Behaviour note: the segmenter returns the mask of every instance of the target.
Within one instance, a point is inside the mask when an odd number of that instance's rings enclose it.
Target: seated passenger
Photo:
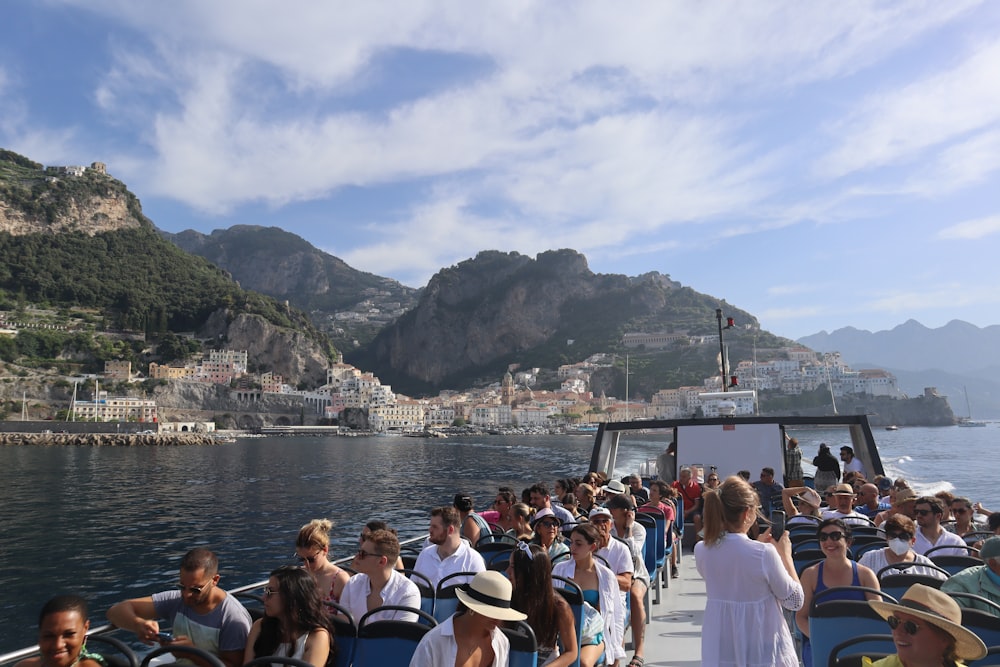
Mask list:
[[[945,529],[962,537],[970,533],[977,532],[985,532],[989,530],[987,521],[977,520],[972,501],[966,497],[955,497],[951,503],[951,513],[955,521],[945,526]]]
[[[574,663],[578,654],[578,643],[573,611],[563,597],[554,592],[551,574],[552,563],[539,545],[528,545],[522,542],[511,553],[507,575],[513,587],[511,605],[516,609],[523,609],[534,632],[538,646],[538,664],[543,667],[568,667]],[[560,653],[559,644],[565,648],[564,652]]]
[[[888,546],[880,549],[875,549],[865,552],[857,562],[878,573],[889,565],[908,563],[916,563],[924,565],[933,565],[930,559],[914,551],[912,547],[916,539],[916,527],[913,521],[904,515],[898,514],[886,520],[883,525]],[[901,572],[931,576],[943,579],[947,577],[936,569],[913,566],[902,570],[889,570],[882,574],[883,577],[892,574]]]
[[[891,504],[891,508],[876,515],[874,522],[876,526],[881,526],[883,522],[891,516],[898,514],[906,516],[912,520],[916,515],[914,509],[915,502],[917,497],[913,490],[908,487],[895,488],[895,486],[890,490]]]
[[[628,600],[631,612],[630,621],[633,638],[634,655],[628,667],[641,667],[644,663],[644,635],[646,620],[644,597],[649,587],[650,577],[644,561],[643,552],[648,533],[643,525],[635,521],[636,511],[632,498],[622,495],[611,499],[607,504],[613,519],[611,526],[612,536],[622,539],[629,548],[633,567],[633,573],[630,583]]]
[[[507,534],[512,536],[519,540],[529,540],[533,538],[533,533],[530,522],[535,510],[528,505],[523,503],[517,503],[511,509],[511,514],[514,524],[513,528],[507,531]]]
[[[439,581],[447,575],[457,572],[481,572],[486,569],[483,557],[461,538],[459,512],[453,507],[439,507],[432,510],[429,528],[429,545],[422,549],[413,569],[428,578],[435,588]],[[449,580],[451,584],[466,583],[472,577],[460,578]]]
[[[218,656],[227,667],[237,667],[243,664],[244,652],[251,623],[250,615],[240,602],[219,587],[218,561],[214,553],[204,548],[197,548],[188,552],[181,560],[178,589],[154,594],[150,597],[132,599],[117,603],[107,611],[107,619],[117,627],[133,632],[140,641],[149,644],[157,642],[165,646],[193,646]],[[157,637],[160,630],[157,618],[168,618],[172,624],[173,639],[163,641]]]
[[[942,584],[941,590],[948,592],[955,592],[968,593],[983,597],[996,604],[1000,604],[1000,537],[991,537],[984,542],[979,554],[985,564],[967,568],[953,575]],[[996,615],[994,608],[978,604],[973,600],[958,599],[960,605],[980,609]]]
[[[15,667],[105,667],[105,659],[101,656],[89,653],[86,649],[86,634],[89,629],[88,610],[86,601],[77,595],[62,595],[51,599],[42,607],[38,622],[38,643],[40,655],[24,659],[16,663]]]
[[[426,633],[420,641],[410,662],[410,667],[450,667],[456,665],[467,667],[486,667],[507,665],[509,661],[509,640],[499,628],[501,622],[526,620],[526,615],[511,607],[512,585],[501,573],[492,571],[481,571],[473,578],[467,589],[455,591],[461,605],[459,611]]]
[[[943,508],[940,500],[934,496],[924,496],[915,501],[914,510],[918,527],[914,549],[917,553],[924,554],[934,547],[950,546],[955,548],[938,550],[933,553],[940,555],[968,555],[965,542],[959,535],[945,531],[941,524],[943,513]]]
[[[673,483],[673,487],[683,499],[684,519],[685,523],[693,523],[697,534],[702,528],[702,498],[703,488],[693,476],[692,469],[688,466],[681,466],[679,473],[679,479]]]
[[[333,525],[328,519],[314,519],[300,529],[296,541],[296,554],[303,567],[315,578],[325,601],[339,602],[341,593],[350,576],[346,571],[329,561],[329,532]]]
[[[531,487],[530,492],[530,504],[537,511],[544,509],[550,509],[561,520],[563,524],[569,524],[573,523],[573,518],[571,514],[561,506],[553,504],[546,486],[540,482]]]
[[[576,496],[572,493],[566,493],[561,499],[562,506],[573,516],[575,521],[579,521],[580,517]]]
[[[506,532],[511,531],[515,526],[515,521],[513,515],[513,508],[516,503],[516,498],[512,491],[505,489],[500,489],[497,494],[494,503],[498,515],[495,523]]]
[[[304,569],[291,566],[283,566],[272,571],[264,591],[264,617],[254,622],[248,638],[243,660],[245,664],[259,657],[270,656],[280,656],[298,659],[317,667],[332,665],[335,652],[332,628],[316,580]]]
[[[871,600],[867,603],[888,622],[897,651],[895,655],[873,662],[867,662],[873,667],[914,667],[918,665],[935,665],[944,666],[961,665],[963,660],[977,660],[987,655],[987,648],[980,638],[973,632],[962,627],[962,612],[956,601],[943,592],[921,584],[915,584],[906,591],[898,605],[880,600]]]
[[[486,521],[474,511],[474,503],[472,497],[467,494],[460,493],[455,495],[453,505],[459,513],[461,525],[461,536],[468,540],[471,545],[475,547],[480,539],[491,534],[491,531]]]
[[[386,530],[396,537],[398,542],[398,533],[395,529],[390,527],[385,521],[377,520],[373,520],[366,523],[360,534],[359,539],[358,546],[362,547],[365,541],[369,540],[372,534],[378,530]],[[397,557],[394,567],[397,570],[403,570],[405,566],[401,557]]]
[[[628,485],[629,493],[635,500],[638,505],[649,501],[649,491],[643,486],[641,476],[634,473],[622,480],[622,481]]]
[[[770,467],[764,467],[761,471],[759,480],[752,483],[752,486],[757,493],[760,500],[763,511],[769,513],[771,509],[775,508],[775,503],[780,499],[783,486],[775,481],[775,476],[774,469]]]
[[[345,586],[340,602],[351,614],[355,622],[359,622],[364,614],[380,606],[397,605],[420,609],[421,603],[420,591],[416,585],[394,567],[401,551],[397,536],[388,530],[375,530],[363,541],[352,563],[352,567],[357,573]],[[387,611],[372,615],[371,620],[401,620],[418,621],[417,615],[398,611]]]
[[[586,603],[601,617],[593,624],[589,618],[585,620],[580,655],[581,667],[592,667],[598,664],[603,655],[607,664],[612,664],[625,656],[623,645],[625,610],[616,577],[612,571],[594,558],[600,538],[599,529],[588,523],[577,525],[571,532],[570,552],[573,559],[554,564],[552,574],[570,579],[581,587]],[[601,625],[601,630],[591,634],[590,629]],[[585,618],[592,613],[585,609]]]
[[[800,578],[805,600],[795,615],[796,623],[803,636],[802,655],[804,667],[812,667],[811,643],[809,641],[809,613],[813,598],[821,592],[829,588],[845,586],[862,586],[879,590],[880,586],[875,574],[871,569],[851,560],[849,548],[852,542],[850,526],[842,519],[825,519],[819,525],[817,532],[820,548],[825,554],[824,560],[805,569]],[[822,600],[856,600],[863,601],[877,596],[859,591],[843,591],[824,596]]]
[[[535,513],[532,522],[534,532],[533,543],[543,547],[550,559],[554,561],[568,552],[568,546],[564,543],[559,531],[563,522],[549,509],[544,509]]]
[[[587,483],[582,483],[576,487],[575,494],[577,498],[577,505],[579,513],[584,516],[588,515],[590,511],[596,504],[596,495],[594,487]]]
[[[819,494],[813,489],[806,487],[790,487],[782,490],[782,502],[787,518],[786,526],[817,523],[805,517],[821,518],[820,510],[821,502]],[[794,503],[795,498],[799,501],[798,505]]]
[[[830,508],[821,513],[823,519],[839,519],[849,524],[856,525],[869,525],[869,519],[861,513],[854,511],[853,504],[856,497],[855,491],[849,484],[842,483],[835,486],[829,499]]]
[[[879,489],[874,483],[865,483],[861,485],[854,510],[873,520],[877,514],[886,510],[891,509],[889,503],[879,501]]]

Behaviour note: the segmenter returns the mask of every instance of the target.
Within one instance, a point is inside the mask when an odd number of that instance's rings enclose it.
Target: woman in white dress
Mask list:
[[[705,612],[702,639],[702,664],[708,666],[772,667],[776,665],[798,667],[796,652],[782,609],[797,610],[802,606],[804,597],[791,556],[791,544],[786,534],[776,541],[772,540],[769,527],[754,542],[746,534],[757,518],[759,498],[749,483],[739,477],[729,477],[717,490],[706,491],[704,495],[704,540],[695,546],[696,567],[705,580],[708,600]]]
[[[335,653],[331,623],[324,607],[320,591],[314,578],[305,569],[289,566],[283,566],[271,572],[268,583],[264,590],[264,617],[254,622],[249,633],[244,654],[244,664],[260,656],[282,656],[296,658],[317,667],[332,665]],[[280,667],[279,663],[271,663],[276,667]]]

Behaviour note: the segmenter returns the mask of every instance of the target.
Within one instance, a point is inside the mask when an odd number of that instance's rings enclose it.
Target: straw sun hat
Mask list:
[[[979,636],[961,626],[962,615],[961,608],[956,601],[944,592],[921,584],[914,584],[903,594],[899,605],[878,600],[871,600],[867,603],[881,616],[885,619],[897,612],[902,612],[919,618],[945,631],[956,640],[956,655],[961,660],[974,660],[984,657],[987,653],[987,648]]]
[[[518,621],[527,619],[527,615],[511,608],[510,604],[512,593],[512,586],[509,580],[500,573],[495,571],[484,571],[477,574],[465,590],[460,589],[456,590],[456,595],[461,602],[471,610],[489,618],[504,621]]]

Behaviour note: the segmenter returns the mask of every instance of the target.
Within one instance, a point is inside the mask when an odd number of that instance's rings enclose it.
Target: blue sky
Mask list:
[[[824,2],[335,2],[42,0],[0,3],[0,145],[49,165],[103,162],[141,198],[145,211],[161,229],[209,231],[237,224],[276,225],[359,268],[420,287],[438,270],[492,248],[529,254],[557,248],[579,249],[595,272],[635,275],[653,270],[756,314],[766,329],[791,338],[848,326],[877,331],[913,318],[932,328],[958,318],[983,326],[1000,323],[1000,279],[994,266],[1000,245],[1000,2]]]

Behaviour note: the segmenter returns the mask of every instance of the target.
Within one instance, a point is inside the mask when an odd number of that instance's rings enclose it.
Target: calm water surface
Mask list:
[[[103,613],[113,602],[165,589],[176,582],[178,558],[193,546],[204,545],[219,553],[224,587],[261,581],[273,567],[291,562],[298,528],[312,518],[327,517],[335,521],[333,554],[347,556],[363,523],[375,517],[389,521],[405,538],[426,530],[428,508],[450,502],[457,490],[472,492],[479,508],[490,503],[499,484],[522,488],[536,481],[585,474],[593,441],[589,436],[494,437],[471,439],[428,440],[392,437],[350,438],[263,438],[210,447],[5,447],[0,454],[0,653],[34,643],[36,613],[46,599],[60,592],[77,592],[90,600],[93,622],[103,623]],[[918,428],[874,432],[889,475],[907,477],[921,492],[952,488],[998,510],[1000,476],[991,468],[1000,435],[1000,424],[983,428]],[[662,451],[666,441],[662,433],[624,437],[617,474],[633,470]],[[849,440],[845,431],[798,431],[804,457],[811,459],[821,441],[835,449]]]

